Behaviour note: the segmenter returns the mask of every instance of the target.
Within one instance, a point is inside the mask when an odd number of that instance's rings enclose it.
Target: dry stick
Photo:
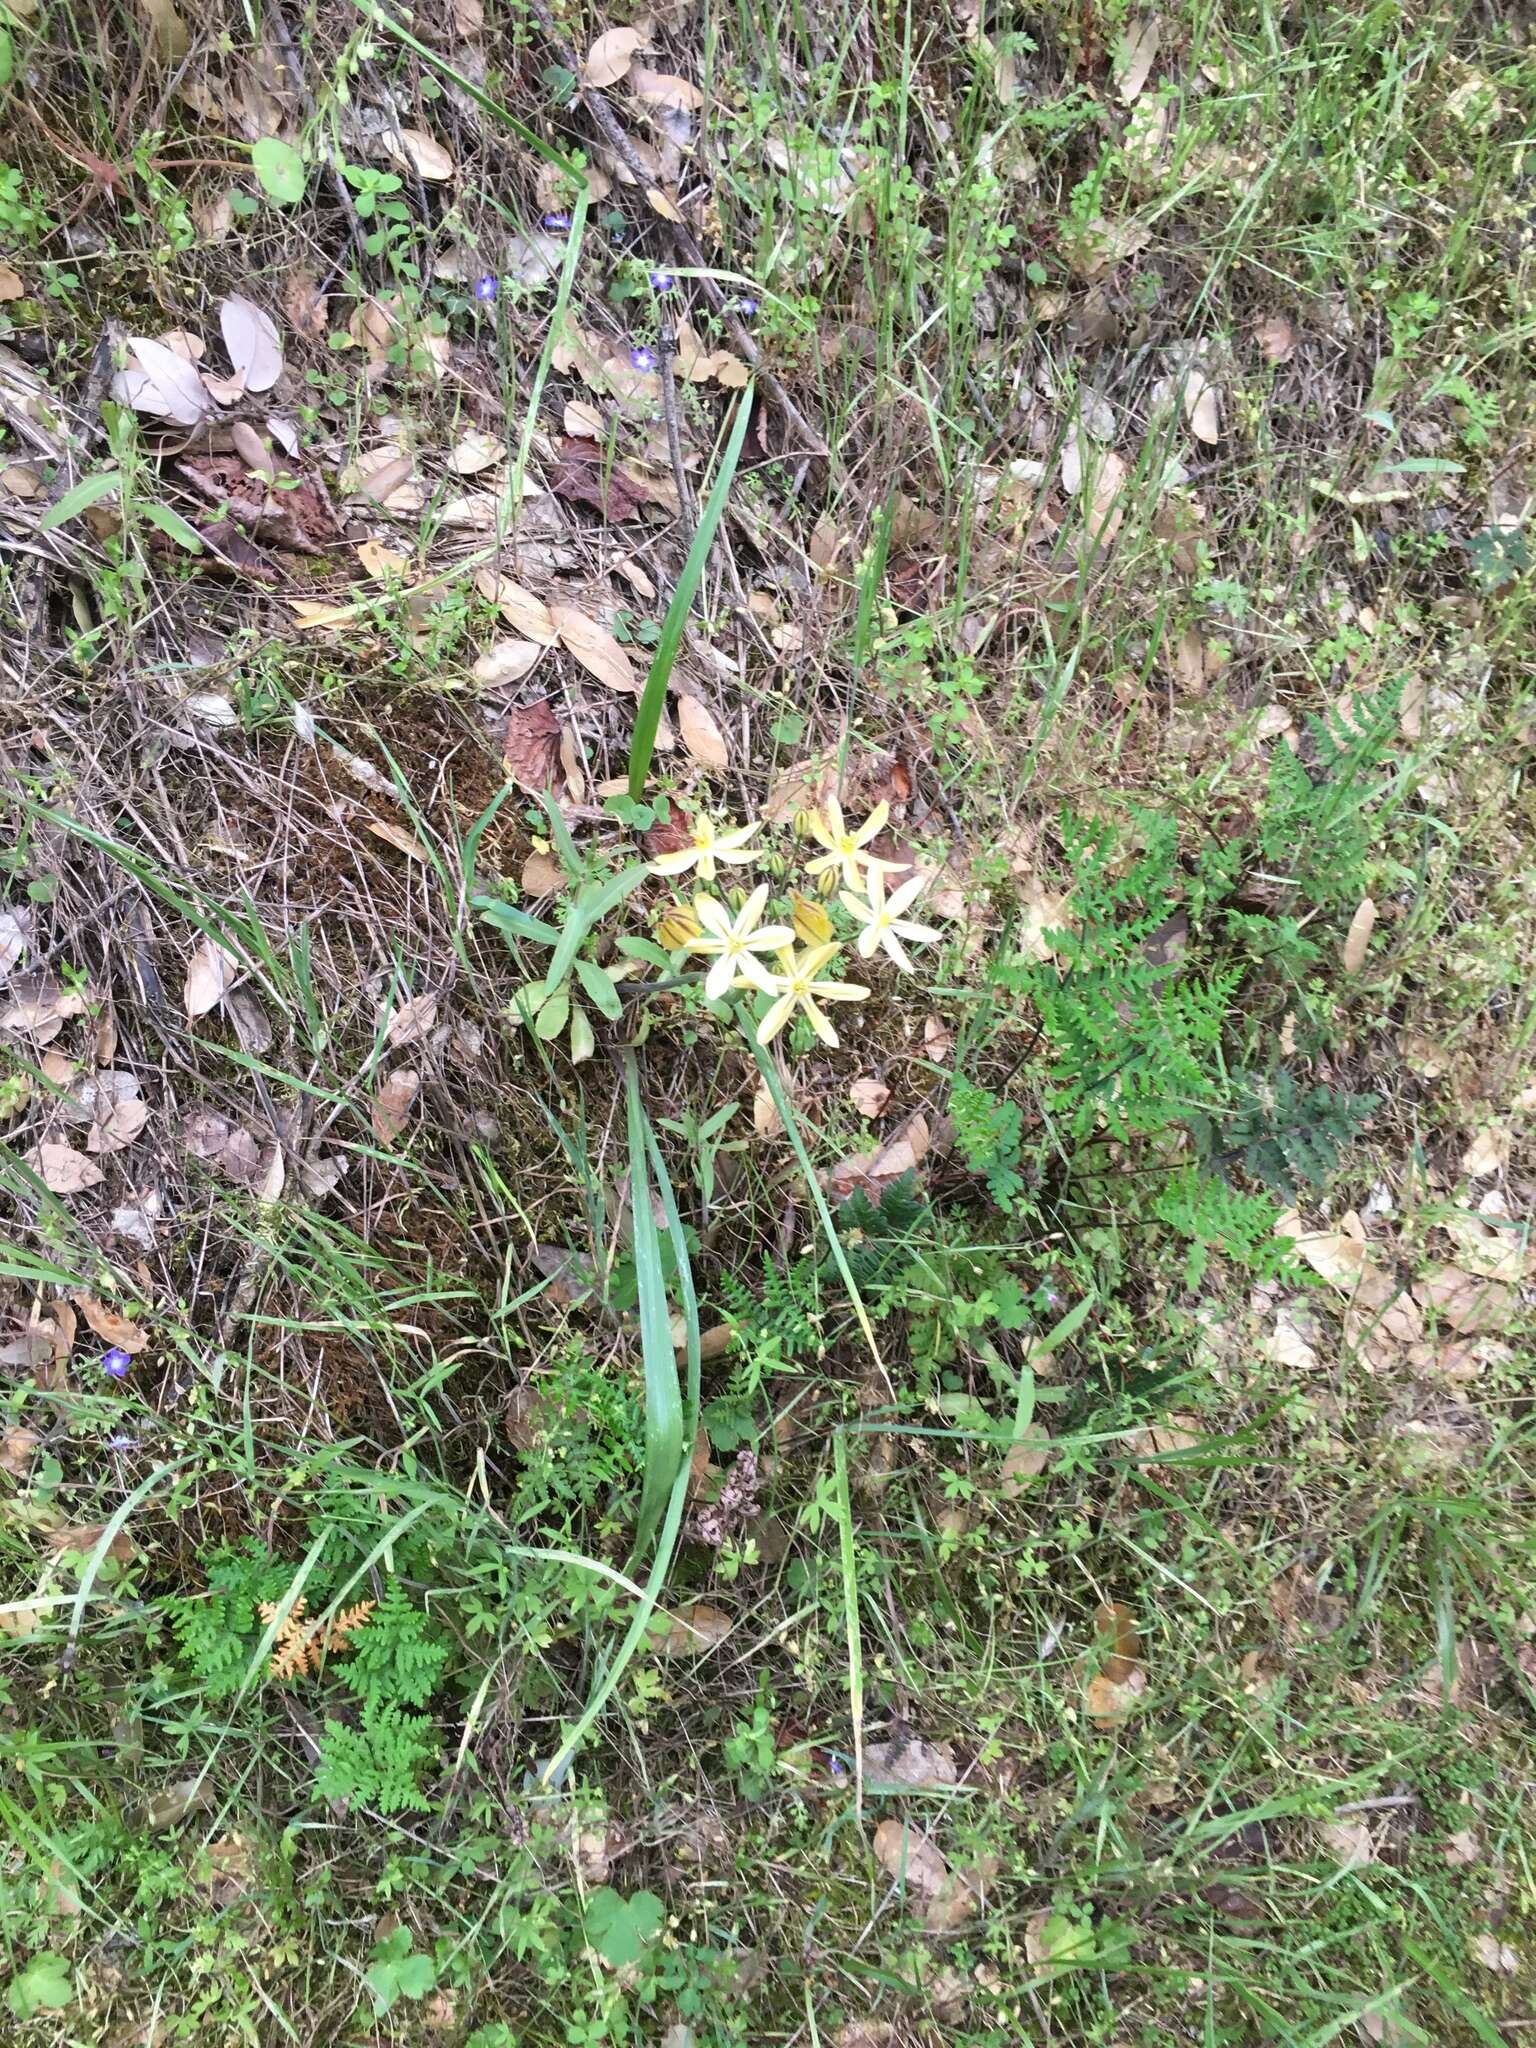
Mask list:
[[[785,426],[801,438],[807,452],[832,469],[833,455],[787,394],[781,382],[763,366],[757,345],[731,312],[703,254],[684,223],[668,220],[665,224],[686,267],[697,273],[697,282],[712,310],[724,321],[734,346],[753,368],[758,385],[779,412]],[[626,130],[600,92],[581,84],[582,62],[557,29],[545,0],[529,0],[530,8],[563,67],[576,79],[578,92],[608,142],[643,194],[653,188],[653,177],[637,156]]]

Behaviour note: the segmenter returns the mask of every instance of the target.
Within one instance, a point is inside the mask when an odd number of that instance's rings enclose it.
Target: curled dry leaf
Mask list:
[[[240,1185],[255,1187],[263,1178],[262,1147],[250,1132],[213,1112],[199,1112],[189,1117],[183,1128],[183,1141],[190,1154],[209,1163],[228,1178]]]
[[[430,865],[431,857],[429,850],[406,829],[390,821],[369,819],[367,823],[367,830],[373,835],[396,849],[410,859]]]
[[[412,1107],[420,1090],[423,1076],[413,1069],[401,1068],[390,1072],[376,1092],[372,1103],[371,1118],[374,1134],[382,1145],[393,1147],[406,1129]]]
[[[223,300],[218,308],[221,330],[232,365],[245,390],[257,393],[269,390],[281,374],[283,363],[282,352],[277,329],[269,314],[248,298],[236,294]]]
[[[416,128],[403,128],[396,131],[386,131],[381,138],[385,150],[396,164],[415,171],[425,182],[445,182],[452,178],[455,166],[453,157],[446,147],[427,131]]]
[[[0,911],[0,975],[9,976],[13,969],[19,966],[25,954],[32,927],[32,913],[26,909]]]
[[[630,90],[647,105],[675,112],[695,112],[703,106],[704,96],[701,89],[679,75],[654,71],[646,67],[631,65],[626,79]]]
[[[1350,1210],[1337,1230],[1308,1233],[1295,1210],[1287,1210],[1276,1220],[1275,1233],[1292,1238],[1298,1255],[1329,1284],[1347,1293],[1353,1292],[1366,1266],[1368,1251],[1358,1217]]]
[[[939,1893],[950,1876],[949,1865],[940,1851],[927,1837],[903,1821],[888,1818],[876,1828],[873,1840],[874,1853],[891,1878],[929,1896]]]
[[[872,1076],[863,1076],[854,1080],[849,1087],[849,1098],[858,1113],[868,1119],[876,1118],[883,1113],[891,1098],[891,1089]]]
[[[869,1154],[851,1155],[838,1162],[827,1175],[827,1191],[837,1201],[842,1202],[857,1189],[862,1189],[870,1200],[877,1203],[887,1185],[920,1167],[929,1145],[930,1133],[926,1118],[917,1112],[884,1144]]]
[[[1507,1125],[1488,1123],[1478,1131],[1462,1155],[1459,1170],[1472,1178],[1485,1178],[1502,1172],[1509,1163],[1513,1135]]]
[[[409,571],[410,562],[408,557],[374,539],[370,539],[357,543],[356,550],[358,563],[371,580],[383,583],[402,580]]]
[[[391,1016],[385,1031],[386,1043],[395,1048],[403,1048],[420,1042],[429,1037],[436,1026],[438,1015],[438,998],[431,992],[409,998]]]
[[[1130,1610],[1122,1602],[1102,1603],[1095,1613],[1095,1629],[1098,1640],[1097,1666],[1087,1678],[1083,1689],[1085,1710],[1096,1726],[1107,1731],[1120,1727],[1146,1689],[1148,1680],[1142,1657],[1142,1643]]]
[[[184,1006],[189,1019],[205,1015],[217,1006],[236,978],[237,969],[230,955],[211,938],[206,938],[197,947],[189,960],[184,980],[183,995]]]
[[[1365,960],[1377,918],[1377,907],[1371,898],[1365,896],[1356,908],[1343,944],[1341,962],[1344,972],[1353,974],[1359,971]]]
[[[1208,445],[1218,442],[1221,436],[1220,397],[1218,389],[1200,370],[1192,370],[1186,379],[1183,392],[1183,401],[1187,420],[1194,437]]]
[[[755,1089],[752,1108],[754,1133],[757,1137],[769,1140],[784,1136],[785,1128],[772,1095],[766,1084],[760,1081]]]
[[[538,642],[509,637],[495,643],[481,654],[474,663],[472,673],[476,681],[486,687],[508,686],[521,681],[530,673],[546,650]]]
[[[678,726],[685,748],[692,758],[706,768],[723,769],[728,765],[729,756],[725,740],[713,715],[700,699],[684,695],[677,700]]]
[[[136,1354],[147,1346],[149,1339],[138,1325],[89,1294],[76,1294],[73,1298],[76,1306],[94,1333],[106,1344]]]
[[[135,337],[129,341],[130,365],[114,375],[111,394],[119,401],[144,414],[186,427],[198,426],[213,411],[213,402],[197,370],[182,356],[159,341]]]
[[[1432,1314],[1437,1322],[1463,1334],[1501,1328],[1507,1323],[1516,1299],[1514,1289],[1504,1281],[1467,1272],[1457,1267],[1444,1266],[1433,1270],[1414,1284],[1413,1295],[1424,1310]]]
[[[636,53],[643,45],[646,37],[633,27],[619,27],[607,31],[595,39],[587,54],[582,69],[581,83],[588,88],[601,89],[617,84],[629,71]]]
[[[724,1640],[731,1632],[734,1623],[719,1609],[705,1602],[695,1601],[677,1609],[668,1619],[656,1646],[660,1654],[668,1656],[700,1656]]]
[[[626,651],[608,629],[573,607],[553,606],[549,613],[561,645],[595,678],[616,691],[638,695],[640,684]]]
[[[1298,345],[1299,337],[1293,321],[1284,312],[1261,316],[1254,324],[1253,333],[1260,352],[1266,360],[1277,363],[1290,362]]]

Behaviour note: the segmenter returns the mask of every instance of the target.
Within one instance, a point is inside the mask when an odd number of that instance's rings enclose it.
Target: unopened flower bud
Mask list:
[[[828,914],[819,904],[804,896],[797,894],[792,898],[792,920],[795,933],[802,944],[808,947],[832,942],[834,936],[834,927]]]
[[[675,951],[689,944],[701,935],[701,926],[690,910],[680,904],[672,904],[664,913],[657,927],[657,939],[669,951]]]

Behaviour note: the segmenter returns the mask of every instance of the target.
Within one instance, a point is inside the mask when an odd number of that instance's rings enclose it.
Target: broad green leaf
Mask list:
[[[118,470],[107,470],[87,476],[65,493],[38,522],[37,531],[41,533],[53,530],[120,488],[122,480]]]
[[[535,1034],[547,1042],[556,1039],[565,1028],[570,1012],[570,996],[568,987],[562,985],[554,989],[540,1009],[534,1025]]]
[[[279,206],[294,206],[303,198],[307,183],[307,174],[303,160],[298,151],[278,137],[263,137],[253,144],[251,149],[252,163],[259,182],[270,199]]]
[[[600,1014],[611,1021],[618,1021],[623,1015],[622,1000],[612,979],[602,968],[587,960],[576,959],[575,972],[584,990]]]
[[[195,554],[203,552],[205,543],[202,538],[182,516],[169,507],[154,501],[143,501],[137,506],[143,517],[186,551]]]
[[[514,906],[490,898],[476,897],[471,905],[489,922],[506,934],[553,946],[559,943],[562,934],[558,928]]]

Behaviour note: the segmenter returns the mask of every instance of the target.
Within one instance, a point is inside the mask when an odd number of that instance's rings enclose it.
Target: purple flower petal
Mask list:
[[[545,231],[552,233],[569,232],[573,224],[570,214],[560,212],[550,212],[543,215],[541,224]]]
[[[649,282],[653,290],[662,293],[674,290],[677,281],[674,273],[661,269],[656,269],[649,272]]]
[[[475,298],[483,303],[496,299],[498,282],[494,275],[487,274],[482,276],[476,281],[473,289]]]
[[[118,1347],[112,1347],[102,1358],[102,1369],[110,1377],[121,1379],[127,1376],[131,1367],[131,1358],[128,1352]]]
[[[735,309],[739,316],[746,320],[755,316],[759,310],[759,302],[757,298],[749,296],[738,298],[735,304]]]
[[[654,351],[644,346],[638,346],[630,349],[628,359],[631,367],[639,372],[647,373],[656,371],[658,360]]]

